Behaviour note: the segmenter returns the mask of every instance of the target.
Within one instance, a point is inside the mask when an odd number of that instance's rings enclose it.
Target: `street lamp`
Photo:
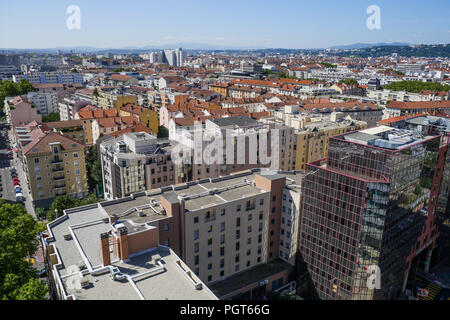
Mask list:
[[[58,218],[58,209],[53,210],[55,211],[56,218]]]

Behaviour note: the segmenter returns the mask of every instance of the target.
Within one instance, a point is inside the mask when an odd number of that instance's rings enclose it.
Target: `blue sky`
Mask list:
[[[427,1],[409,0],[344,0],[340,1],[322,0],[309,1],[303,0],[224,0],[108,0],[18,0],[12,1],[0,0],[0,48],[43,48],[77,46],[113,47],[156,45],[179,43],[198,43],[216,45],[247,47],[318,48],[362,42],[372,43],[381,42],[405,42],[419,44],[450,43],[450,0],[431,0]],[[65,23],[69,16],[65,11],[69,5],[78,5],[81,10],[81,30],[68,30]],[[370,30],[365,26],[369,15],[365,12],[369,5],[378,5],[381,10],[381,30]]]

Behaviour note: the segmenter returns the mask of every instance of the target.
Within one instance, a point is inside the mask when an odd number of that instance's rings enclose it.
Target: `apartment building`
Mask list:
[[[50,131],[41,136],[22,147],[22,151],[24,166],[28,179],[31,194],[34,205],[40,207],[48,207],[57,196],[62,195],[67,195],[77,198],[84,198],[88,193],[87,176],[84,151],[84,145],[77,141],[56,132]]]
[[[58,103],[60,119],[61,121],[74,120],[75,118],[76,113],[82,108],[86,106],[91,104],[90,101],[83,100],[78,97],[74,95],[73,95],[69,98],[63,98],[61,102]]]
[[[426,112],[427,113],[432,114],[436,112],[442,112],[450,115],[450,100],[445,100],[443,101],[438,101],[416,102],[408,102],[390,101],[386,106],[386,111],[389,117],[389,118],[394,117],[409,115]]]
[[[125,116],[121,117],[115,117],[101,118],[93,119],[92,124],[92,143],[95,144],[100,137],[111,134],[115,132],[121,131],[127,128],[134,127],[139,124],[139,119],[135,116]]]
[[[105,118],[113,118],[118,117],[118,113],[115,109],[99,110],[96,109],[92,110],[91,106],[87,106],[80,109],[79,112],[75,113],[75,120],[82,120],[83,124],[83,128],[85,137],[84,143],[87,145],[92,145],[94,142],[92,125],[95,120]],[[89,108],[89,111],[84,109]]]
[[[99,203],[85,207],[65,210],[59,218],[47,225],[47,229],[40,239],[49,273],[50,293],[56,300],[218,300],[211,291],[180,258],[171,248],[158,244],[159,228],[148,225],[142,225],[142,217],[127,215],[123,223],[110,216],[110,212],[121,211],[124,204],[104,202],[105,206]],[[148,220],[154,226],[162,216],[155,214]],[[115,267],[123,276],[122,280],[111,277]]]
[[[9,99],[5,99],[4,105],[4,109],[6,114],[7,121],[13,128],[17,126],[25,125],[34,121],[41,123],[42,121],[42,117],[38,112],[37,108],[33,106],[29,100],[20,96]]]
[[[47,84],[51,83],[52,84],[56,83],[67,84],[77,84],[75,83],[83,84],[83,76],[77,73],[67,72],[33,72],[31,73],[27,73],[23,75],[14,75],[12,80],[16,83],[20,82],[21,79],[27,79],[30,83],[35,84]]]
[[[151,130],[153,134],[157,134],[158,132],[159,123],[158,118],[158,114],[154,111],[148,108],[143,107],[138,105],[130,104],[129,103],[120,107],[119,116],[134,116],[138,117],[141,123]]]
[[[105,199],[110,200],[125,197],[133,193],[154,189],[174,184],[176,183],[175,165],[171,160],[170,143],[156,138],[156,137],[144,132],[137,133],[127,133],[117,138],[104,141],[100,146],[100,150],[102,165],[102,172],[105,191]]]
[[[114,109],[118,112],[120,112],[120,107],[128,103],[137,105],[137,97],[134,95],[118,93],[116,90],[105,91],[101,90],[98,95],[94,95],[92,100],[93,104],[104,110],[109,109]]]
[[[330,138],[328,158],[308,164],[302,190],[303,197],[301,222],[300,251],[319,297],[324,300],[366,300],[393,299],[405,290],[411,265],[425,265],[426,272],[439,234],[434,218],[436,203],[443,166],[442,149],[439,136],[423,136],[417,132],[381,126]],[[373,274],[381,275],[381,279],[374,279]]]
[[[31,102],[31,103],[35,105],[40,114],[44,116],[48,115],[51,113],[55,112],[59,113],[58,97],[56,93],[51,92],[49,93],[45,93],[31,92],[24,96]]]
[[[322,159],[326,157],[328,153],[328,145],[330,137],[352,131],[355,131],[367,128],[367,122],[354,120],[348,116],[344,119],[342,113],[334,113],[329,118],[313,118],[303,117],[298,123],[300,128],[295,130],[296,142],[296,149],[295,170],[306,170],[307,163]],[[293,124],[292,118],[290,123]]]
[[[49,244],[56,238],[56,246],[62,259],[67,261],[66,265],[83,261],[83,268],[91,269],[116,265],[125,267],[135,264],[137,254],[150,247],[169,247],[182,261],[185,270],[191,270],[191,278],[197,282],[206,284],[214,295],[220,299],[248,298],[256,300],[262,299],[270,292],[290,283],[293,279],[292,275],[293,265],[280,258],[279,241],[296,242],[286,238],[287,232],[281,238],[283,191],[286,185],[286,176],[282,174],[267,173],[256,170],[237,173],[226,177],[205,179],[189,183],[169,186],[145,192],[134,193],[127,197],[80,208],[65,210],[66,218],[49,224]],[[97,240],[84,239],[85,232],[68,228],[75,220],[77,225],[86,219],[90,221],[99,220],[95,227]],[[58,243],[69,230],[75,230],[70,240],[79,243],[84,250],[59,248]],[[79,254],[84,251],[88,259],[80,259]],[[57,259],[53,257],[52,262],[55,266]],[[80,224],[84,227],[89,228],[89,224]],[[73,253],[78,257],[70,258]],[[48,252],[54,254],[56,250]]]
[[[287,171],[295,169],[296,142],[294,133],[294,129],[277,123],[265,123],[259,122],[247,116],[230,117],[206,120],[202,138],[197,141],[193,120],[187,129],[176,128],[175,122],[171,120],[169,124],[169,134],[170,140],[183,145],[184,161],[176,168],[180,183],[209,177],[217,177],[244,170],[255,168],[271,167],[281,170]],[[265,151],[263,142],[259,141],[260,137],[268,137]],[[205,152],[209,151],[212,155],[208,157],[209,162],[205,161]],[[256,153],[250,151],[251,146],[255,146]],[[277,140],[277,144],[272,144],[272,138]],[[233,156],[228,158],[227,151]],[[268,159],[263,159],[265,152]],[[274,153],[272,153],[272,145],[274,145]]]

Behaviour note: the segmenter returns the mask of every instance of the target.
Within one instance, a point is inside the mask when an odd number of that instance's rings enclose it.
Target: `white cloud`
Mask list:
[[[217,39],[215,40],[222,41],[226,38],[220,36],[215,38]]]

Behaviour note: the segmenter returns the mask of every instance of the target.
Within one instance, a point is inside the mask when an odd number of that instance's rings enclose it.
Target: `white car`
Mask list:
[[[114,280],[118,281],[122,281],[126,279],[127,278],[126,275],[122,274],[118,268],[116,267],[112,267],[112,269],[110,271],[110,275]]]

